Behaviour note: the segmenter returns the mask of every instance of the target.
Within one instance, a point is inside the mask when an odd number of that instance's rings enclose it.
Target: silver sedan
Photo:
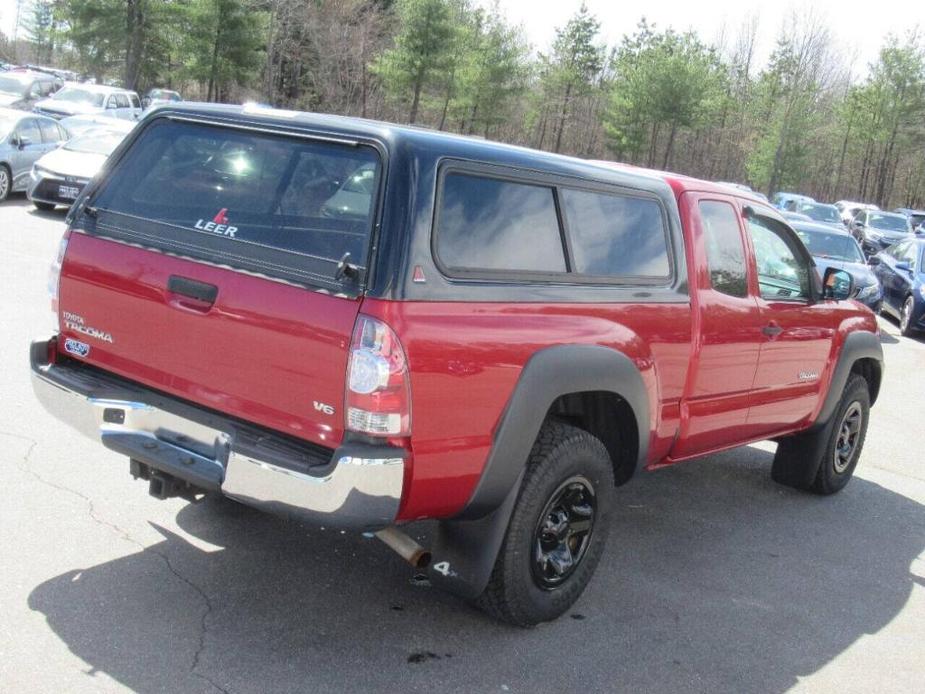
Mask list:
[[[53,119],[22,111],[0,108],[0,202],[4,202],[11,192],[25,191],[30,183],[30,173],[35,162],[45,153],[55,149],[67,139],[67,133]]]

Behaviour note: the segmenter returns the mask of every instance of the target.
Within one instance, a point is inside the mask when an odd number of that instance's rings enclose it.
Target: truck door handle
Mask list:
[[[181,276],[171,275],[168,280],[167,290],[173,294],[189,298],[210,306],[215,302],[219,288],[215,285],[187,278]]]
[[[771,338],[777,337],[781,333],[783,332],[783,328],[775,322],[772,321],[761,329],[763,334]]]

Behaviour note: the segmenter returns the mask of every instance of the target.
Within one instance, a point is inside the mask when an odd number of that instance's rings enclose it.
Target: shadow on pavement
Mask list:
[[[184,508],[176,519],[184,531],[223,548],[208,552],[166,529],[159,544],[104,564],[69,571],[34,588],[28,600],[76,656],[138,692],[226,691],[489,691],[536,692],[559,691],[783,691],[824,666],[863,635],[877,632],[899,614],[916,580],[909,565],[925,548],[925,514],[921,505],[864,479],[856,479],[839,495],[823,499],[776,486],[769,479],[771,453],[750,447],[638,477],[618,492],[622,507],[616,516],[610,544],[590,588],[568,616],[529,631],[497,625],[458,600],[410,581],[412,572],[375,540],[303,527],[218,499]]]
[[[884,330],[881,330],[880,335],[880,342],[883,344],[888,344],[890,345],[899,344],[900,340],[896,337],[889,333]]]
[[[914,332],[908,336],[902,336],[899,332],[899,321],[891,315],[884,313],[880,314],[881,319],[887,322],[891,328],[897,331],[896,335],[891,334],[881,328],[881,342],[885,344],[896,344],[903,340],[910,340],[921,343],[925,343],[925,333],[921,332]]]
[[[34,206],[32,202],[27,198],[25,193],[19,192],[17,193],[11,193],[7,200],[1,203],[4,207],[11,207],[28,208],[28,213],[33,216],[54,221],[63,221],[69,208],[63,206],[57,207],[53,210],[49,211],[40,210]]]

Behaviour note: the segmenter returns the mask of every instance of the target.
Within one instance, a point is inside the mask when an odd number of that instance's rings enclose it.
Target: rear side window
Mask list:
[[[670,275],[670,267],[665,223],[660,206],[654,199],[567,189],[562,189],[561,194],[568,226],[574,261],[574,272],[586,275],[620,278],[665,279]]]
[[[61,136],[57,123],[45,120],[41,120],[39,121],[44,143],[52,143],[57,142],[63,139]]]
[[[437,254],[442,264],[454,270],[511,271],[518,272],[565,272],[566,268],[553,188],[455,172],[445,175],[437,223]]]
[[[348,262],[365,272],[380,165],[377,151],[370,147],[242,131],[197,124],[161,120],[146,128],[119,163],[93,202],[100,211],[114,215],[105,225],[172,248],[205,252],[207,260],[216,257],[232,265],[273,273],[297,274],[298,279],[325,286],[334,281],[338,262],[348,253]]]
[[[699,207],[703,228],[708,267],[712,286],[716,291],[735,297],[747,297],[746,263],[743,242],[735,209],[728,203],[716,201],[700,201]]]
[[[42,141],[42,137],[41,132],[37,123],[35,120],[30,118],[22,121],[18,127],[16,132],[20,138],[27,138],[30,144],[40,144]]]

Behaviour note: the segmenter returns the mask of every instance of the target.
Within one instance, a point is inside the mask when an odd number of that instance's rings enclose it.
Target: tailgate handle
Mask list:
[[[171,275],[168,281],[168,290],[172,293],[194,299],[211,305],[215,302],[218,291],[218,287],[211,284],[179,276]]]

